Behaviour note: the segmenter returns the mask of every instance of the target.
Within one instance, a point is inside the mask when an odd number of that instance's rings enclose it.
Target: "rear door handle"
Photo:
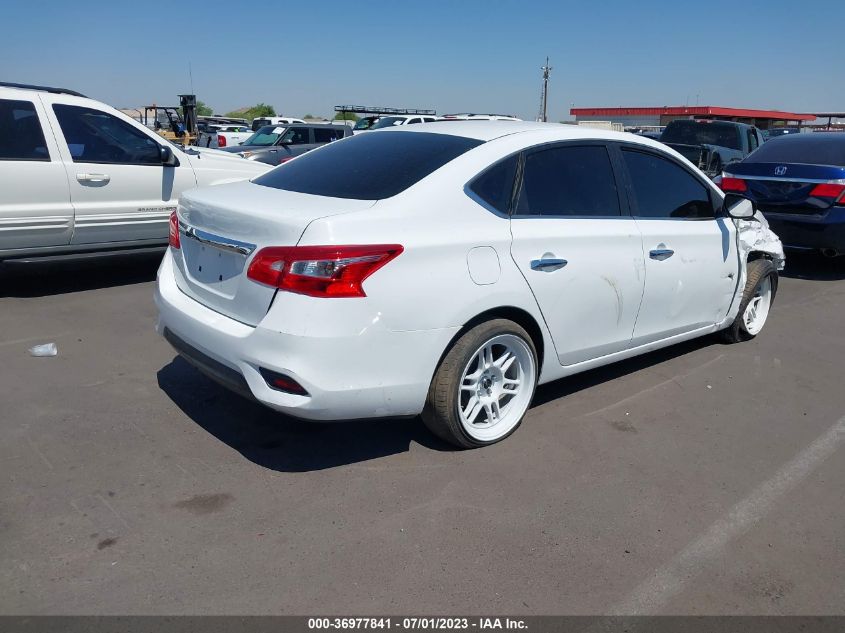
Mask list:
[[[651,250],[649,254],[650,258],[660,261],[666,260],[674,254],[674,250],[664,248],[662,249],[657,249]]]
[[[564,259],[542,258],[544,259],[536,259],[531,261],[530,266],[532,270],[547,272],[552,272],[564,267],[569,263]]]
[[[108,183],[110,180],[110,176],[106,174],[92,173],[78,173],[76,176],[77,180],[80,182]]]

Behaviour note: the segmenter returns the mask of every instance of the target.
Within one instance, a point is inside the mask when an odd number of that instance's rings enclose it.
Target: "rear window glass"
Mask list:
[[[384,199],[398,194],[460,155],[482,143],[478,140],[444,134],[389,132],[366,133],[340,142],[331,143],[316,151],[310,152],[257,178],[253,182],[260,185],[296,192],[331,197],[370,200]]]
[[[786,163],[830,165],[845,167],[845,133],[834,137],[823,137],[810,133],[806,133],[771,139],[746,158],[744,162],[761,163]]]
[[[709,122],[702,122],[686,120],[680,120],[669,123],[660,138],[661,142],[666,143],[687,144],[694,145],[709,144],[734,149],[741,149],[738,127],[729,123]]]

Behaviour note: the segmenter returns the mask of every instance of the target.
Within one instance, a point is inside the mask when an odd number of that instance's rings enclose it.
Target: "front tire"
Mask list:
[[[536,352],[532,339],[520,325],[505,319],[495,319],[475,326],[465,333],[454,343],[442,360],[433,377],[422,416],[423,423],[438,437],[460,448],[473,448],[488,445],[502,440],[516,430],[527,412],[536,387],[539,372]]]
[[[747,279],[738,314],[731,326],[722,332],[722,339],[729,343],[736,343],[752,339],[761,331],[767,320],[770,309],[777,291],[778,279],[776,268],[771,261],[764,259],[758,259],[747,264]]]

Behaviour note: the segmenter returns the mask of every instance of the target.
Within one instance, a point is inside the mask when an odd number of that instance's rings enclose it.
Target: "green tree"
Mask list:
[[[198,116],[213,116],[213,108],[212,108],[201,101],[197,101],[196,106],[196,112]]]
[[[235,118],[243,118],[249,120],[261,117],[270,117],[277,116],[274,107],[271,105],[260,103],[248,108],[244,108],[227,113],[225,116]]]
[[[350,112],[337,112],[334,117],[334,120],[339,120],[356,121],[356,122],[361,118],[354,113]]]

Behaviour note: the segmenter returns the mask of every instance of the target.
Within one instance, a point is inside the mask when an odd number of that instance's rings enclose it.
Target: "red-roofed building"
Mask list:
[[[714,119],[735,121],[752,124],[762,129],[767,129],[776,125],[793,125],[815,120],[815,115],[772,110],[765,110],[721,107],[717,106],[664,106],[662,107],[611,107],[589,108],[572,108],[569,113],[575,116],[576,121],[588,121],[603,120],[621,124],[626,127],[637,127],[664,126],[674,119]]]

